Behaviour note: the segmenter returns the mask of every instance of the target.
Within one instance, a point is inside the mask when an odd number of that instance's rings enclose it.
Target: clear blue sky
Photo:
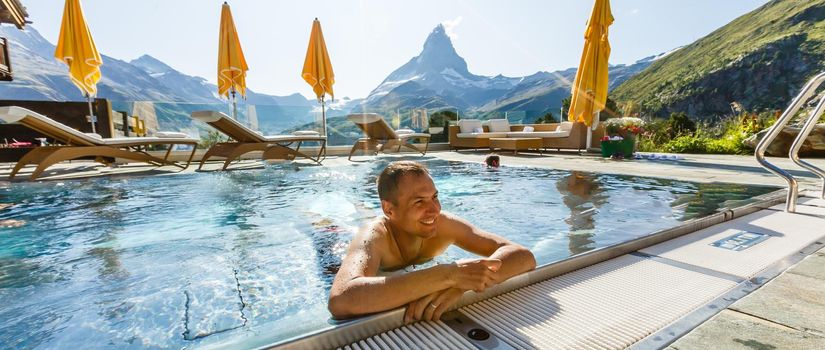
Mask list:
[[[471,72],[481,75],[525,76],[540,71],[552,71],[577,66],[581,54],[585,24],[592,6],[593,0],[474,0],[426,0],[408,1],[386,0],[359,0],[269,1],[236,0],[229,1],[249,66],[248,85],[255,91],[283,96],[297,92],[310,96],[312,92],[300,77],[313,17],[320,18],[336,76],[336,97],[364,97],[391,72],[419,53],[426,37],[437,24],[449,21],[456,51],[467,61]],[[148,53],[186,74],[201,76],[212,82],[216,82],[217,37],[222,0],[142,0],[136,1],[82,0],[84,11],[99,50],[107,55],[127,61]],[[614,0],[610,2],[616,20],[610,30],[611,64],[628,63],[690,43],[734,19],[764,4],[766,0],[721,1],[717,0]],[[49,41],[56,43],[63,6],[61,0],[23,0],[34,26]]]

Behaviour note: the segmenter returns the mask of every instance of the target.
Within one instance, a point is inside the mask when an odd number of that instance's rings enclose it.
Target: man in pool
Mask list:
[[[328,307],[334,318],[339,319],[388,310],[406,305],[405,322],[416,320],[436,320],[468,290],[480,292],[513,276],[535,268],[535,259],[529,250],[492,233],[487,232],[452,214],[441,211],[437,190],[427,169],[417,162],[400,161],[389,164],[381,173],[377,182],[378,192],[384,216],[376,219],[358,232],[350,243],[347,254],[333,282]],[[481,256],[476,259],[467,259],[399,274],[387,274],[383,272],[399,270],[409,266],[426,262],[445,251],[452,244]]]

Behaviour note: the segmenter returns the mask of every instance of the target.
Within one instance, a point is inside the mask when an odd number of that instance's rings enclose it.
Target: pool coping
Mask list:
[[[514,277],[481,293],[467,292],[451,310],[493,297],[536,283],[652,246],[702,229],[765,209],[785,202],[785,189],[780,189],[753,198],[757,201],[742,206],[731,208],[700,218],[690,220],[682,224],[627,241],[589,251],[558,261],[542,265],[533,270]],[[258,347],[258,349],[275,349],[338,348],[362,339],[403,326],[404,307],[393,310],[338,323],[324,329]],[[714,315],[694,314],[692,318],[700,320],[696,324]],[[686,328],[683,323],[680,328]],[[775,275],[782,271],[776,271]]]

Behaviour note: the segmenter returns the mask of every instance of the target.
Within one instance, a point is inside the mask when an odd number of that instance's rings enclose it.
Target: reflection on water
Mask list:
[[[349,242],[359,226],[381,214],[375,183],[376,176],[388,162],[379,158],[374,162],[337,166],[299,166],[287,163],[258,170],[154,177],[114,178],[44,183],[0,184],[0,223],[21,222],[0,227],[0,322],[0,348],[84,348],[127,347],[172,348],[197,347],[219,341],[265,334],[275,341],[326,326],[326,298]],[[488,169],[479,164],[426,160],[440,193],[442,207],[485,229],[532,249],[541,265],[678,224],[684,220],[714,212],[721,206],[737,204],[768,189],[726,185],[710,185],[664,180],[513,167]],[[472,255],[452,246],[437,262],[446,262]]]
[[[595,241],[591,239],[595,233],[595,221],[594,217],[600,207],[607,202],[608,197],[604,191],[600,188],[595,175],[577,171],[573,171],[568,175],[561,177],[556,183],[556,188],[562,196],[562,201],[570,211],[570,215],[564,220],[570,227],[568,235],[570,255],[575,255],[593,249]]]

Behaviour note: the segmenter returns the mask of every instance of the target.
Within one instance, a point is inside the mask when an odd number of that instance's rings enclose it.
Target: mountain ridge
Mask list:
[[[523,77],[507,77],[500,74],[492,77],[476,75],[468,70],[466,61],[457,53],[443,26],[439,24],[427,37],[420,53],[392,72],[373,90],[356,109],[362,111],[389,113],[416,108],[439,109],[456,109],[465,111],[473,117],[500,117],[501,113],[519,111],[523,120],[512,120],[516,122],[531,122],[548,112],[557,113],[561,107],[562,99],[570,95],[571,84],[577,68],[570,68],[553,72],[539,72]],[[643,58],[635,63],[610,66],[610,89],[614,88],[662,57],[666,56],[673,51]]]
[[[630,79],[615,90],[612,97],[615,101],[635,101],[649,114],[664,117],[673,112],[685,112],[693,118],[706,120],[731,114],[731,103],[736,102],[751,111],[783,109],[808,79],[825,68],[825,0],[797,1],[784,1],[774,0],[734,20],[702,38],[653,64],[646,70]]]

